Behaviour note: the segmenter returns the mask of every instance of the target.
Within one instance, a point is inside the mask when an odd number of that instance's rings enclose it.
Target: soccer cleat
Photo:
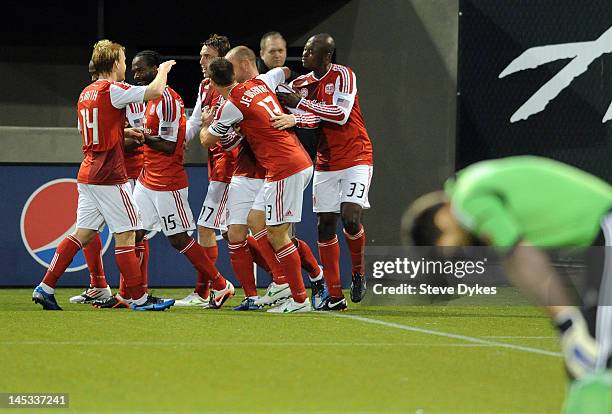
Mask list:
[[[224,303],[230,298],[234,296],[235,292],[234,287],[232,283],[226,280],[226,285],[224,289],[220,290],[211,289],[210,300],[210,307],[216,309],[221,308]]]
[[[271,308],[266,312],[271,313],[280,313],[284,314],[289,313],[298,313],[309,312],[313,310],[309,299],[307,297],[304,302],[300,303],[294,301],[292,297],[286,301],[282,304],[276,307]]]
[[[80,295],[74,296],[69,299],[70,303],[79,304],[88,304],[92,303],[97,300],[104,300],[110,298],[112,294],[110,287],[107,286],[106,288],[101,288],[91,287],[82,292]]]
[[[561,341],[561,346],[564,357],[566,367],[570,375],[575,379],[580,379],[589,374],[594,372],[596,364],[598,351],[598,346],[594,338],[590,335],[584,319],[580,314],[576,314],[565,323],[570,326],[562,328]]]
[[[42,305],[44,310],[63,310],[58,304],[53,294],[46,293],[41,286],[37,286],[34,290],[32,294],[32,302]]]
[[[361,301],[365,297],[367,290],[365,276],[359,273],[355,273],[352,275],[352,279],[350,291],[351,300],[353,303],[357,303]]]
[[[163,311],[169,308],[175,304],[175,299],[168,299],[158,298],[151,295],[147,293],[147,297],[144,303],[139,304],[132,302],[131,309],[135,311]]]
[[[323,311],[343,311],[347,309],[347,303],[345,298],[336,298],[330,297],[316,310]]]
[[[311,290],[312,292],[311,301],[313,309],[318,310],[325,302],[329,298],[329,294],[324,280],[322,279],[311,283]]]
[[[262,305],[260,306],[271,305],[281,302],[291,297],[290,289],[288,283],[282,284],[278,284],[271,282],[266,291],[264,295],[259,297],[255,302],[256,305]]]
[[[256,299],[246,297],[241,303],[241,304],[233,308],[233,310],[238,311],[246,311],[259,310],[263,308],[263,306],[261,305],[256,305],[255,303]]]
[[[92,306],[102,309],[121,309],[130,308],[131,304],[130,300],[122,298],[119,294],[117,294],[104,299],[92,301]]]
[[[198,293],[192,292],[184,298],[179,300],[175,300],[175,306],[182,307],[207,307],[210,302],[210,296],[206,298],[202,298]]]

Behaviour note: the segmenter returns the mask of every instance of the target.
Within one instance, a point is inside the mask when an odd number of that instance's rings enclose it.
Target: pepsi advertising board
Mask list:
[[[53,257],[56,248],[60,241],[75,230],[78,195],[76,177],[79,165],[0,165],[4,182],[4,197],[0,199],[2,230],[0,234],[0,245],[4,270],[0,279],[0,286],[33,286],[40,282]],[[150,234],[149,285],[153,287],[194,287],[196,274],[187,259],[172,248],[162,232]],[[189,178],[189,203],[195,218],[199,213],[207,189],[206,167],[193,166],[186,168]],[[296,226],[297,235],[311,246],[314,254],[318,256],[316,240],[316,216],[312,211],[311,186],[304,192],[304,206],[301,223]],[[83,254],[79,252],[60,281],[59,286],[85,287],[88,283],[89,275]],[[115,262],[112,236],[105,226],[100,234],[103,246],[103,259],[106,276],[113,287],[118,285],[119,275]],[[227,243],[219,236],[219,256],[216,263],[221,273],[238,286],[229,260]],[[350,285],[350,260],[343,236],[339,237],[342,251],[341,266],[344,287]],[[264,288],[270,281],[269,275],[259,268],[257,274],[257,285]]]

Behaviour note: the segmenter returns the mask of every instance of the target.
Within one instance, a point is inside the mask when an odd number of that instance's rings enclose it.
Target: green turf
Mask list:
[[[341,315],[316,313],[296,315],[273,315],[262,312],[235,312],[230,309],[240,301],[236,297],[221,310],[211,310],[175,308],[163,313],[134,312],[127,310],[98,310],[86,305],[70,305],[67,298],[79,292],[75,289],[58,289],[57,297],[65,312],[44,312],[30,301],[31,289],[2,289],[0,293],[0,368],[0,392],[65,392],[70,394],[70,409],[43,410],[48,412],[153,413],[374,413],[461,414],[560,413],[565,391],[565,380],[561,357],[501,347],[495,344],[504,343],[557,353],[558,341],[548,319],[537,309],[529,307],[368,307],[350,304],[350,310]],[[399,329],[396,324],[484,339],[493,343],[480,344],[461,339]],[[189,293],[188,289],[155,290],[158,296],[181,298]],[[350,318],[354,316],[391,323],[385,326]]]

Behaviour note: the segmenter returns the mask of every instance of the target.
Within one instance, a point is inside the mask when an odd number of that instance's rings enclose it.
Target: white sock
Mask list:
[[[320,272],[315,278],[313,278],[309,276],[309,278],[311,282],[315,282],[320,280],[324,277],[322,268],[321,267]]]
[[[134,300],[132,300],[132,303],[137,305],[141,305],[145,303],[148,297],[148,295],[146,292],[141,298]]]
[[[50,294],[54,294],[55,289],[49,286],[44,283],[41,282],[39,285],[45,293]]]

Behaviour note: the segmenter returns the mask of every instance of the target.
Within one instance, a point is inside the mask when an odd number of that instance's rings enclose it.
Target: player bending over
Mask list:
[[[414,202],[402,219],[402,231],[405,240],[419,246],[461,246],[482,243],[493,246],[504,255],[504,264],[511,281],[539,304],[544,306],[559,330],[566,368],[574,382],[566,405],[567,413],[608,413],[612,407],[603,408],[612,383],[609,374],[612,345],[612,271],[610,249],[612,245],[612,186],[580,170],[558,162],[533,156],[522,156],[476,163],[459,172],[456,179],[447,181],[445,193],[430,193]],[[583,292],[583,309],[572,306],[566,290],[543,248],[605,246],[605,266],[601,265],[593,291]]]

